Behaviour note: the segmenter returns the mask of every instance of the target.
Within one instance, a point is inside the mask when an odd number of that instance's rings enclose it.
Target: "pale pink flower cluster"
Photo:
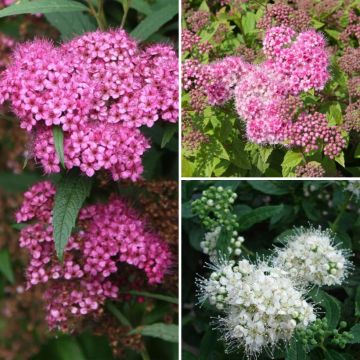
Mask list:
[[[41,163],[47,173],[60,171],[60,162],[52,142],[49,130],[54,126],[61,126],[65,136],[65,164],[68,169],[77,166],[90,177],[100,169],[110,170],[114,179],[125,178],[138,179],[142,172],[141,156],[150,145],[138,129],[142,126],[151,127],[159,119],[175,123],[178,118],[178,60],[175,52],[171,47],[164,45],[153,45],[143,49],[122,30],[113,30],[106,32],[99,31],[88,33],[58,47],[46,40],[36,40],[19,46],[14,54],[13,62],[2,75],[0,83],[0,102],[9,101],[12,109],[19,118],[21,127],[34,134],[35,156]]]
[[[34,221],[21,230],[20,247],[28,249],[30,256],[30,262],[26,270],[28,288],[41,284],[47,284],[44,296],[47,301],[47,318],[50,328],[66,329],[67,320],[99,311],[107,298],[117,299],[119,289],[112,277],[118,270],[121,262],[131,265],[145,272],[147,276],[149,284],[161,283],[172,262],[170,250],[165,242],[156,234],[150,231],[147,223],[125,201],[115,197],[111,198],[107,203],[87,206],[80,210],[76,231],[71,237],[65,249],[63,263],[59,262],[55,252],[52,222],[52,211],[54,200],[55,188],[50,182],[46,181],[35,185],[26,192],[22,206],[16,215],[17,222]]]
[[[246,123],[247,136],[250,141],[260,144],[279,144],[287,140],[288,128],[292,126],[292,115],[294,111],[291,98],[311,89],[320,90],[324,87],[330,76],[328,71],[329,57],[325,47],[325,42],[321,35],[312,30],[302,32],[298,34],[287,26],[272,27],[267,31],[263,42],[265,54],[267,58],[264,62],[258,65],[249,64],[239,57],[228,57],[218,62],[202,66],[201,73],[206,73],[211,80],[204,86],[206,91],[209,103],[213,105],[221,105],[234,97],[238,114]],[[202,76],[195,74],[198,78]]]

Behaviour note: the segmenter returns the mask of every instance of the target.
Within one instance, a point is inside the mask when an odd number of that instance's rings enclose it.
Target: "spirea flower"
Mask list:
[[[58,156],[53,154],[54,146],[48,138],[46,144],[39,145],[49,134],[46,130],[59,125],[64,132],[66,168],[78,167],[89,176],[101,169],[110,170],[115,180],[130,178],[134,180],[140,177],[142,171],[141,156],[150,145],[137,128],[143,126],[151,127],[159,119],[170,122],[176,122],[178,117],[178,70],[177,57],[173,49],[164,45],[153,45],[143,49],[122,30],[113,30],[106,32],[98,31],[80,36],[58,47],[45,40],[38,40],[24,44],[18,47],[14,54],[12,63],[2,75],[0,83],[0,102],[9,101],[13,111],[19,118],[21,127],[34,135],[35,158],[42,164],[46,173],[60,171]]]
[[[202,248],[203,253],[209,255],[210,259],[213,261],[217,259],[218,255],[217,247],[219,246],[218,241],[220,236],[221,230],[220,226],[211,231],[205,233],[205,237],[203,241],[200,242],[201,250]],[[233,231],[232,234],[229,234],[229,239],[228,246],[223,251],[227,253],[227,255],[239,256],[241,253],[241,246],[244,241],[244,237],[240,236],[237,231]]]
[[[346,141],[342,136],[340,129],[335,126],[330,126],[325,115],[318,112],[312,114],[304,113],[300,114],[296,122],[292,123],[287,129],[288,133],[287,135],[288,141],[291,146],[300,146],[304,148],[305,152],[310,152],[314,150],[318,150],[321,145],[323,145],[323,153],[332,159],[339,155],[342,150],[346,145]]]
[[[201,198],[194,200],[191,205],[194,214],[198,215],[202,223],[206,229],[213,230],[219,226],[223,227],[228,231],[233,231],[237,225],[237,219],[235,214],[231,214],[231,210],[237,196],[238,195],[229,188],[211,186],[207,190],[203,190]]]
[[[201,300],[208,299],[211,304],[215,305],[218,309],[223,310],[223,314],[215,322],[216,326],[223,332],[223,337],[230,351],[239,348],[243,348],[249,356],[259,354],[264,348],[273,348],[281,341],[288,341],[293,335],[296,328],[304,328],[316,319],[313,306],[305,300],[303,292],[295,286],[292,280],[288,278],[283,270],[271,267],[264,263],[253,265],[246,260],[242,260],[238,263],[231,262],[217,268],[211,275],[209,280],[200,282],[200,288]]]
[[[324,177],[325,173],[325,171],[321,164],[316,162],[309,162],[308,164],[296,166],[295,173],[297,177]]]
[[[340,285],[346,277],[351,266],[349,261],[347,252],[336,246],[334,240],[334,236],[330,231],[312,228],[307,229],[303,228],[295,229],[294,233],[288,237],[286,245],[283,249],[278,249],[273,261],[274,266],[281,268],[297,283],[308,285],[314,284],[320,286],[325,286]]]
[[[229,297],[228,299],[229,292],[238,287],[244,276],[248,276],[253,271],[254,267],[248,260],[242,260],[238,262],[233,261],[226,261],[221,259],[209,265],[209,266],[212,271],[208,279],[202,278],[198,278],[198,295],[200,303],[203,303],[208,300],[210,304],[215,306],[219,310],[224,310],[229,303]]]
[[[50,328],[58,328],[67,331],[69,322],[81,320],[82,316],[99,312],[107,298],[117,299],[119,289],[114,277],[121,263],[127,263],[144,272],[148,279],[149,284],[161,283],[171,264],[171,255],[167,244],[156,234],[149,230],[149,225],[123,200],[113,196],[107,203],[91,205],[82,208],[79,214],[76,232],[71,236],[64,252],[64,259],[61,264],[56,256],[54,244],[52,221],[52,211],[54,200],[55,188],[51,183],[46,181],[35,185],[25,193],[24,203],[16,215],[17,222],[33,221],[22,230],[20,237],[20,247],[28,249],[30,260],[26,272],[28,288],[41,284],[45,285],[44,297],[47,304],[47,319]]]

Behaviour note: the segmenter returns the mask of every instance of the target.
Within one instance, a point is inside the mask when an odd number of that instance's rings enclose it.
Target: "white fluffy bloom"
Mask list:
[[[218,319],[218,326],[223,332],[223,336],[230,350],[243,347],[250,356],[260,352],[265,348],[272,348],[280,341],[286,341],[290,339],[297,327],[305,327],[316,319],[313,306],[304,299],[303,292],[295,287],[291,279],[280,269],[272,268],[262,262],[250,272],[242,276],[236,285],[228,288],[226,301],[228,305],[226,315]]]
[[[340,249],[336,247],[330,230],[323,231],[320,229],[308,228],[310,229],[298,228],[294,234],[289,236],[285,249],[277,249],[277,254],[273,260],[273,265],[281,268],[288,273],[291,278],[296,282],[308,285],[328,286],[341,284],[346,277],[350,266],[346,251]]]
[[[208,279],[202,278],[198,279],[198,296],[201,303],[205,302],[207,300],[219,310],[223,310],[228,303],[228,293],[233,291],[233,287],[237,288],[241,282],[243,277],[247,275],[253,271],[254,266],[250,264],[248,260],[242,260],[238,262],[232,261],[221,261],[217,264],[210,265],[210,267],[213,271]]]
[[[218,241],[221,231],[221,227],[219,226],[212,231],[206,232],[204,240],[200,244],[202,250],[205,254],[209,255],[211,260],[215,262],[218,256],[217,249],[217,245]],[[238,236],[237,231],[233,231],[231,236],[229,245],[226,250],[228,255],[232,255],[239,256],[241,253],[241,247],[244,240],[243,236]]]

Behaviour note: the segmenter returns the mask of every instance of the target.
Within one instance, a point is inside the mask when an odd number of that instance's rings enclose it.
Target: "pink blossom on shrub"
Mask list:
[[[16,216],[18,222],[30,220],[37,221],[21,229],[20,246],[29,250],[30,260],[26,272],[28,288],[41,284],[46,284],[44,296],[47,303],[49,328],[55,328],[66,329],[66,322],[73,317],[80,317],[89,313],[97,313],[107,298],[117,298],[119,289],[112,277],[121,267],[121,262],[131,265],[145,272],[147,276],[149,284],[161,283],[172,262],[170,250],[165,242],[156,234],[149,230],[149,225],[123,200],[113,196],[107,203],[87,206],[80,210],[76,231],[70,238],[65,250],[63,263],[60,263],[56,256],[54,244],[51,209],[53,205],[55,189],[51,182],[42,182],[35,185],[26,192],[24,202]]]
[[[34,132],[34,155],[42,164],[46,173],[60,171],[59,162],[50,139],[45,138],[52,135],[48,132],[44,135],[44,126],[50,128],[56,125],[61,126],[64,132],[66,165],[68,169],[77,166],[90,177],[101,168],[110,169],[114,179],[125,178],[137,179],[142,173],[141,156],[149,146],[148,142],[137,129],[142,126],[151,127],[158,119],[174,123],[178,118],[178,60],[175,52],[171,47],[164,45],[153,45],[143,49],[122,30],[112,30],[107,32],[99,31],[88,33],[58,47],[46,40],[36,40],[19,46],[15,52],[12,63],[1,76],[0,87],[0,102],[9,101],[13,112],[20,118],[20,126],[29,132]],[[90,143],[80,145],[81,149],[77,147],[81,136]],[[45,144],[40,145],[37,139]]]
[[[330,126],[324,114],[316,112],[312,114],[302,113],[297,120],[289,127],[287,136],[291,146],[300,146],[304,148],[306,153],[314,150],[318,150],[323,145],[323,153],[332,159],[339,155],[343,148],[345,147],[346,143],[345,139],[342,137],[341,132],[336,126]]]

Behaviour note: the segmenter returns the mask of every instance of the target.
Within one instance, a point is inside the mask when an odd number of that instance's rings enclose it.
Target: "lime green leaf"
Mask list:
[[[93,17],[86,13],[78,11],[74,12],[60,13],[55,13],[47,14],[46,17],[49,22],[60,31],[62,40],[70,40],[76,36],[81,35],[87,32],[92,31],[96,31],[97,27],[96,23]]]
[[[131,331],[129,334],[140,334],[144,336],[159,338],[166,341],[175,343],[178,342],[178,326],[173,324],[156,323],[156,324],[149,325],[145,326],[141,326]]]
[[[319,21],[314,18],[312,18],[312,25],[315,29],[319,29],[325,25],[325,24]]]
[[[76,222],[79,211],[88,195],[89,197],[92,183],[90,178],[83,176],[81,176],[74,172],[70,172],[70,173],[62,177],[57,186],[57,191],[55,196],[55,200],[53,212],[53,222],[55,246],[58,258],[62,260],[63,256],[63,253]]]
[[[274,216],[278,215],[283,209],[283,205],[276,205],[272,206],[265,206],[257,208],[251,211],[241,215],[238,218],[239,226],[239,230],[240,232],[248,229],[254,225],[254,224],[262,222],[273,217]]]
[[[242,28],[245,35],[251,33],[254,29],[255,31],[256,21],[256,16],[255,14],[251,12],[247,12],[241,19]]]
[[[163,136],[161,144],[161,148],[164,148],[172,138],[176,132],[177,130],[177,125],[175,124],[170,124],[166,126]]]
[[[141,291],[128,291],[126,292],[132,295],[145,297],[152,298],[175,304],[178,304],[178,300],[177,298],[166,295],[159,294]]]
[[[341,165],[343,167],[345,167],[345,161],[344,152],[342,152],[337,156],[335,157],[335,161]]]
[[[335,298],[324,291],[319,289],[315,289],[310,292],[311,298],[322,307],[323,307],[326,313],[326,316],[328,323],[330,329],[335,329],[340,319],[341,313],[341,305],[339,301]]]
[[[178,12],[178,3],[174,1],[170,1],[167,5],[160,9],[153,12],[146,17],[131,33],[132,36],[141,41],[143,41],[147,39],[158,30],[162,26],[173,18]]]
[[[189,177],[193,176],[193,175],[195,168],[195,164],[191,162],[184,157],[182,157],[181,163],[182,169],[182,173],[181,173],[183,177]]]
[[[24,0],[18,0],[13,5],[9,6],[2,10],[0,10],[0,18],[6,16],[31,13],[30,14],[42,13],[42,14],[62,12],[66,12],[83,11],[88,9],[85,5],[79,2],[68,0],[38,0],[34,1]]]
[[[328,35],[336,40],[340,39],[339,38],[340,32],[335,30],[329,29],[325,29],[325,31]]]
[[[288,176],[292,173],[296,166],[300,164],[303,160],[303,156],[300,152],[292,151],[288,151],[285,156],[282,163],[282,172],[283,176]]]
[[[57,154],[63,167],[64,168],[65,168],[64,157],[64,135],[62,130],[61,127],[57,126],[53,127],[53,132],[54,144],[56,151]]]
[[[343,119],[341,107],[339,103],[335,104],[337,105],[331,105],[327,114],[328,122],[329,120],[329,125],[340,125],[343,123]]]
[[[0,271],[10,283],[14,283],[14,276],[11,263],[9,251],[7,249],[3,249],[1,250],[0,251]]]

